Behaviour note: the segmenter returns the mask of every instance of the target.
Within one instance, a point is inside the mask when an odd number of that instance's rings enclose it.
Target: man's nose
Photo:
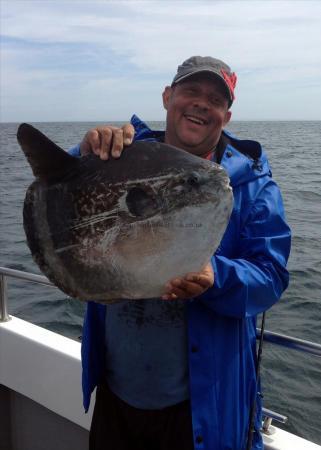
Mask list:
[[[194,107],[204,110],[208,110],[210,106],[209,100],[204,96],[200,96],[196,98],[195,98],[193,103],[194,105]]]

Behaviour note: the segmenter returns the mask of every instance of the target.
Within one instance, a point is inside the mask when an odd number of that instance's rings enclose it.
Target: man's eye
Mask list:
[[[217,97],[214,97],[210,99],[210,101],[213,105],[217,106],[221,106],[223,103],[222,99],[221,99]]]

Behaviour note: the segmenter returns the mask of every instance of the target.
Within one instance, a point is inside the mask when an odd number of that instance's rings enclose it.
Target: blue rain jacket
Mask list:
[[[201,295],[188,302],[188,330],[190,393],[195,449],[214,450],[242,450],[246,448],[247,433],[252,402],[258,396],[253,449],[263,449],[262,439],[259,432],[261,407],[257,391],[255,370],[256,358],[256,315],[268,309],[278,300],[288,284],[286,265],[290,249],[290,231],[285,221],[282,199],[278,187],[272,179],[267,159],[259,143],[248,140],[240,140],[223,131],[222,136],[227,142],[221,164],[229,174],[234,195],[234,208],[227,228],[220,245],[211,260],[215,276],[214,286]],[[84,407],[88,410],[91,394],[98,383],[104,380],[105,364],[104,342],[105,306],[92,302],[88,302],[83,331],[82,350]],[[165,132],[150,129],[134,115],[132,121],[136,131],[135,140],[163,140]]]

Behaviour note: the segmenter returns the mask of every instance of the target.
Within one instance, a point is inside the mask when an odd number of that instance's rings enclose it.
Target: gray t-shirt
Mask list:
[[[120,398],[131,406],[142,409],[161,409],[185,400],[189,397],[187,346],[187,331],[186,308],[185,302],[181,300],[171,301],[164,301],[160,299],[152,299],[148,300],[131,300],[113,304],[107,306],[106,319],[106,355],[107,381],[111,390]]]

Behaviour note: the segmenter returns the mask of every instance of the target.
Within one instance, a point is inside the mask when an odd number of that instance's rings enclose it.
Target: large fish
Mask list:
[[[124,150],[120,159],[105,161],[94,155],[78,158],[71,156],[30,125],[22,123],[18,130],[17,138],[30,164],[36,179],[27,190],[24,206],[24,228],[32,255],[42,272],[58,287],[69,296],[81,299],[107,303],[120,299],[141,299],[158,297],[165,293],[165,283],[177,276],[183,276],[190,271],[198,271],[207,263],[219,244],[226,228],[232,208],[233,198],[228,176],[221,166],[171,146],[155,142],[136,142]]]

